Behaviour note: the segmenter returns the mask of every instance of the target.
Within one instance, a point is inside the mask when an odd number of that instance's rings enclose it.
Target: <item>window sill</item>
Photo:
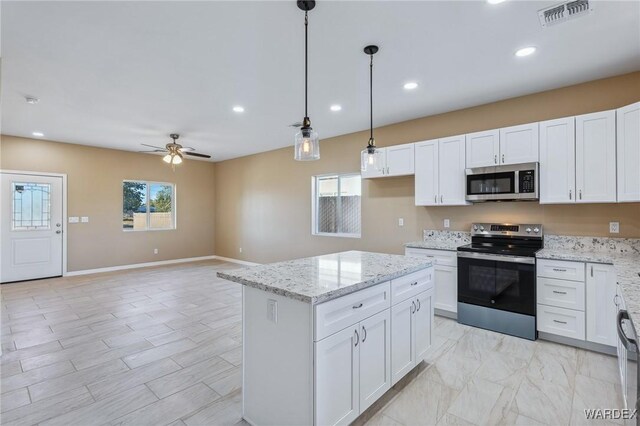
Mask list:
[[[147,232],[166,231],[173,231],[177,229],[175,228],[160,228],[156,229],[141,229],[137,230],[133,229],[122,229],[122,232],[128,233]]]
[[[352,238],[357,239],[361,238],[361,234],[357,234],[339,233],[314,233],[316,232],[312,233],[313,236],[330,237],[348,238]]]

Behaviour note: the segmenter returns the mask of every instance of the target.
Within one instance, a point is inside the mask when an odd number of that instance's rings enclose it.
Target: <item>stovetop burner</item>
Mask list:
[[[535,257],[535,253],[543,247],[543,240],[542,225],[538,224],[522,224],[518,225],[510,224],[478,223],[473,223],[471,232],[472,238],[471,244],[458,247],[458,251],[473,252],[514,256]]]

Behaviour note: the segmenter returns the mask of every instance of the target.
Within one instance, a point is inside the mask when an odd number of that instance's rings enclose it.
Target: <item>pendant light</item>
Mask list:
[[[308,116],[307,108],[308,80],[308,28],[308,11],[312,10],[315,6],[315,1],[311,0],[297,0],[298,7],[305,12],[305,19],[304,23],[305,27],[305,115],[300,130],[295,136],[295,151],[294,158],[298,161],[311,161],[320,159],[318,134],[312,129],[310,120]]]
[[[370,130],[370,137],[366,148],[361,153],[361,172],[378,172],[382,170],[383,164],[383,154],[381,150],[376,148],[375,144],[375,140],[373,136],[373,98],[372,91],[373,83],[372,85],[373,71],[373,56],[378,50],[378,46],[370,45],[364,48],[364,52],[368,55],[370,55]]]

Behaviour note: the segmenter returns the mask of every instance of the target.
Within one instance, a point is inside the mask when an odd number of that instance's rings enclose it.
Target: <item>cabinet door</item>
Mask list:
[[[450,312],[457,312],[457,268],[448,266],[436,265],[434,266],[435,276],[435,308]]]
[[[468,204],[465,199],[466,187],[465,162],[465,153],[466,149],[465,140],[465,135],[462,135],[440,139],[438,152],[439,172],[439,200],[441,205],[464,205]]]
[[[500,129],[500,164],[512,164],[532,162],[539,162],[539,140],[538,123],[532,123]]]
[[[425,359],[432,345],[432,341],[434,306],[434,291],[431,289],[419,294],[416,299],[416,308],[413,316],[414,324],[414,332],[416,357],[416,364]]]
[[[499,130],[494,130],[479,132],[466,135],[466,168],[484,167],[497,165],[499,161]]]
[[[360,413],[365,410],[385,393],[391,387],[391,367],[390,310],[388,309],[360,322],[360,334],[361,338],[360,349]]]
[[[323,425],[350,424],[359,414],[359,348],[360,341],[358,325],[356,324],[315,343],[315,393],[316,403],[315,414],[316,424]]]
[[[581,203],[604,202],[616,202],[616,152],[615,129],[615,110],[576,116],[576,188],[578,195],[576,202]]]
[[[392,386],[416,365],[415,360],[415,342],[413,337],[412,322],[413,312],[415,308],[415,299],[409,299],[391,307],[391,333],[393,337],[391,344],[391,362]]]
[[[636,202],[640,201],[640,165],[640,102],[621,108],[617,110],[617,198],[618,202]]]
[[[539,124],[540,142],[540,204],[575,203],[575,117],[570,117],[542,122]]]
[[[414,174],[414,146],[413,142],[408,144],[405,144],[388,147],[386,149],[386,157],[387,175],[391,176],[410,175]]]
[[[380,170],[372,170],[362,171],[361,173],[361,177],[364,178],[374,178],[386,176],[386,148],[377,148],[382,151],[382,155],[383,163],[381,166]]]
[[[587,264],[586,293],[586,337],[588,341],[599,343],[615,347],[617,342],[616,317],[617,312],[615,303],[616,287],[616,274],[613,265],[595,264]]]
[[[439,185],[439,165],[438,158],[439,140],[433,140],[415,143],[415,204],[419,206],[430,206],[437,205],[439,200],[439,195],[438,191]]]

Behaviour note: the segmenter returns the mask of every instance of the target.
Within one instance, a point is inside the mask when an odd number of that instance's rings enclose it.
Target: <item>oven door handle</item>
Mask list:
[[[628,338],[624,332],[622,328],[622,321],[625,320],[630,321],[628,313],[626,310],[620,310],[618,312],[616,321],[618,337],[628,352],[629,351],[637,354],[637,345],[636,340]]]
[[[500,262],[504,262],[526,264],[535,264],[535,257],[526,257],[510,256],[489,254],[470,252],[458,252],[457,255],[459,257],[467,258]]]

